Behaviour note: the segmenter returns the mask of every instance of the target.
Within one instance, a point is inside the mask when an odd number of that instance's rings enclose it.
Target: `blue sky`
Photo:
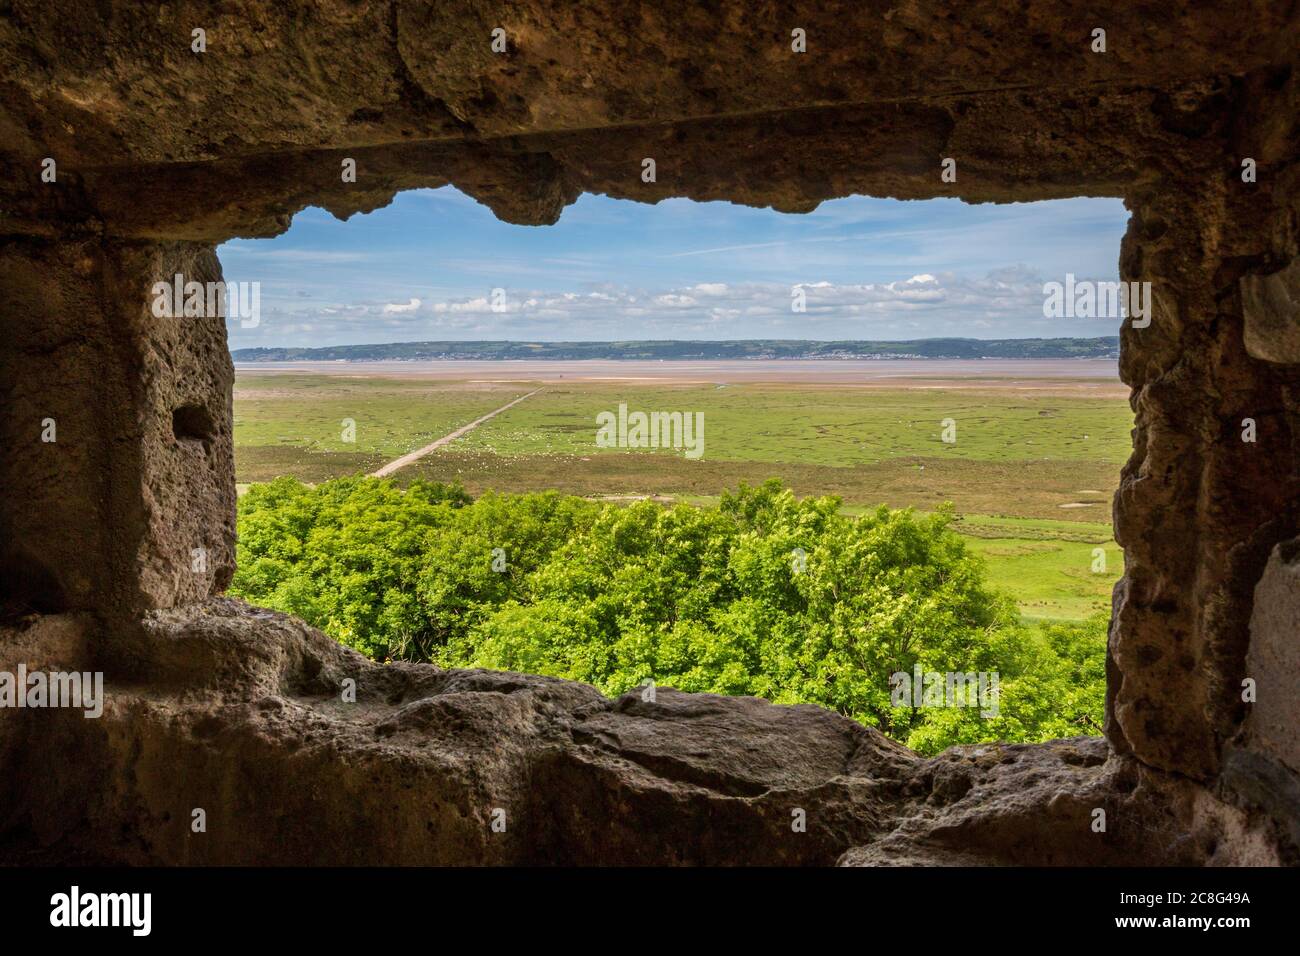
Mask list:
[[[983,338],[1116,335],[1117,320],[1045,319],[1041,284],[1066,276],[1114,281],[1127,213],[1118,199],[1077,199],[1010,205],[968,205],[951,198],[908,202],[860,197],[829,201],[805,215],[678,199],[648,205],[584,194],[552,227],[503,224],[484,206],[448,187],[400,193],[388,207],[342,222],[317,207],[298,213],[288,231],[275,239],[230,241],[218,249],[227,281],[261,282],[261,320],[254,329],[229,321],[230,347],[301,346],[448,339],[562,340],[797,338],[826,339],[901,339],[944,336]],[[799,283],[806,293],[807,312],[793,313],[791,288]],[[504,312],[491,310],[492,289],[504,289]]]

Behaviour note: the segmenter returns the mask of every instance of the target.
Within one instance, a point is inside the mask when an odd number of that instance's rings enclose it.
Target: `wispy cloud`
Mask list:
[[[663,254],[662,258],[681,258],[694,256],[709,255],[764,248],[774,248],[804,243],[821,242],[837,242],[846,241],[851,237],[814,237],[801,239],[725,246]]]
[[[221,252],[223,258],[229,256],[245,256],[254,257],[259,261],[301,263],[327,265],[340,263],[363,262],[373,260],[375,254],[353,250],[326,250],[291,248],[269,248],[255,242],[233,241],[222,245]]]
[[[524,338],[534,340],[703,337],[721,339],[760,337],[842,339],[880,339],[931,336],[1006,337],[1116,334],[1115,321],[1045,319],[1042,314],[1044,276],[1024,267],[1012,267],[973,278],[951,273],[909,275],[888,282],[845,284],[821,280],[792,285],[768,283],[705,283],[662,289],[620,287],[552,292],[528,288],[507,288],[499,312],[487,295],[425,301],[413,297],[406,303],[354,303],[319,309],[301,308],[271,315],[261,328],[269,342],[279,342],[305,325],[328,332],[328,344],[428,339]]]

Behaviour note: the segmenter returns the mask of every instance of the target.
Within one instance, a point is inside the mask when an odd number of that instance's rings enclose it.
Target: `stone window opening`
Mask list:
[[[594,460],[592,442],[591,412],[629,398],[635,408],[697,408],[700,418],[723,422],[708,429],[712,440],[753,443],[754,437],[714,416],[737,391],[771,403],[782,392],[854,403],[859,409],[857,425],[797,420],[832,443],[853,439],[861,448],[836,463],[881,462],[898,452],[890,442],[911,437],[882,431],[893,416],[877,407],[882,396],[935,444],[916,452],[926,464],[912,467],[913,483],[884,497],[873,471],[859,472],[854,480],[798,477],[797,456],[743,463],[724,453],[713,494],[776,478],[804,499],[837,494],[850,514],[882,504],[929,513],[953,502],[955,530],[969,552],[991,565],[983,585],[1018,600],[1015,620],[999,614],[995,627],[1018,634],[1018,648],[1035,647],[1041,682],[1049,669],[1075,672],[1062,686],[1073,694],[1050,718],[1040,718],[1005,681],[1021,676],[1009,653],[1000,658],[1014,669],[992,667],[986,647],[967,650],[968,665],[941,672],[906,661],[880,672],[879,681],[897,699],[889,711],[857,709],[848,694],[822,704],[852,718],[872,722],[903,743],[934,713],[938,698],[962,715],[1006,716],[1012,743],[1102,733],[1104,630],[1113,585],[1122,569],[1122,553],[1111,539],[1109,513],[1120,465],[1130,450],[1128,392],[1117,380],[1114,352],[1072,363],[1061,359],[1047,372],[1005,361],[923,366],[940,383],[882,391],[878,374],[921,375],[910,362],[859,362],[863,381],[848,378],[842,361],[817,362],[833,379],[780,370],[780,362],[717,365],[675,361],[623,374],[609,367],[591,377],[567,361],[525,364],[484,361],[472,342],[463,343],[464,363],[441,364],[428,358],[445,354],[427,342],[445,337],[423,325],[449,313],[474,324],[473,340],[532,342],[527,309],[544,310],[547,341],[608,337],[574,329],[618,328],[620,340],[645,337],[618,319],[597,327],[583,309],[584,283],[541,289],[511,265],[522,258],[575,257],[584,248],[602,249],[600,312],[618,316],[624,288],[634,288],[637,311],[645,299],[666,292],[678,300],[700,276],[679,270],[650,290],[635,284],[632,260],[713,246],[722,241],[688,228],[677,244],[634,243],[626,258],[609,251],[625,229],[661,234],[682,220],[720,228],[734,215],[725,204],[675,203],[672,211],[615,200],[584,202],[568,212],[576,223],[532,228],[498,222],[482,207],[447,186],[439,193],[401,196],[351,229],[327,221],[323,209],[310,209],[276,240],[231,244],[224,269],[225,281],[260,282],[266,289],[297,289],[296,294],[275,300],[274,311],[249,329],[230,316],[227,322],[235,364],[236,477],[241,493],[281,475],[314,485],[328,479],[381,474],[404,487],[414,481],[464,483],[472,496],[552,491],[621,505],[647,495],[663,508],[683,499],[691,480],[681,449],[655,452],[649,465],[628,475],[597,469],[587,481],[577,475]],[[855,235],[855,266],[829,270],[817,255],[804,267],[763,264],[749,270],[761,289],[746,300],[767,305],[771,314],[742,320],[707,337],[795,339],[812,327],[818,340],[896,338],[872,320],[846,310],[876,292],[877,276],[937,291],[953,281],[970,295],[1016,296],[1018,321],[1028,318],[1040,327],[992,337],[1108,337],[1120,328],[1121,287],[1105,277],[1128,217],[1120,203],[1051,203],[979,208],[944,199],[929,204],[879,203],[852,197],[820,206],[821,216],[745,210],[743,220],[765,243],[796,249],[809,228],[825,230],[840,217],[885,217],[897,229],[924,228],[942,238],[948,228],[993,243],[1013,229],[1041,229],[1052,254],[1015,268],[1025,250],[999,252],[996,293],[993,267],[967,269],[942,281],[889,259],[891,240]],[[270,557],[278,547],[258,532],[256,550],[245,550],[230,593],[251,603],[294,614],[377,660],[404,660],[565,676],[591,683],[615,698],[633,687],[626,675],[634,666],[644,693],[654,685],[701,691],[700,674],[660,673],[654,653],[632,665],[622,660],[614,672],[564,673],[565,657],[512,656],[515,647],[475,659],[440,657],[449,652],[464,654],[464,641],[445,636],[461,602],[504,604],[505,597],[482,592],[470,566],[464,584],[429,585],[435,570],[427,561],[418,575],[404,569],[408,552],[384,554],[378,580],[362,580],[356,569],[362,551],[344,559],[339,549],[370,547],[349,528],[331,531],[331,555],[306,556],[308,536],[299,526],[287,532],[305,541],[297,563]],[[359,269],[376,253],[383,258],[384,304],[343,308],[341,268]],[[461,273],[444,259],[443,233],[456,237],[451,253],[476,263],[494,249],[509,249],[509,257],[490,273]],[[482,547],[481,564],[518,576],[534,572],[519,565],[515,540],[502,532],[501,548]],[[970,442],[1014,445],[1013,457],[1025,459],[1011,483],[990,453],[966,451]],[[939,309],[918,313],[922,327],[909,336],[949,335],[956,316]],[[420,266],[408,274],[390,252],[391,235],[402,235]],[[479,404],[444,422],[427,403],[460,405],[468,396]],[[509,411],[520,401],[528,415],[524,421],[544,423],[523,438]],[[981,508],[965,493],[973,483],[1005,498]],[[1058,644],[1087,641],[1092,652],[1085,664],[1077,664]],[[1016,589],[1017,576],[1031,572],[1046,580],[1031,592]],[[1089,228],[1089,256],[1062,220]],[[911,743],[933,754],[944,744],[921,733]],[[785,687],[776,685],[756,696],[791,702]],[[405,611],[390,616],[386,595],[399,591]],[[326,522],[359,520],[353,502]],[[936,392],[945,376],[978,376]],[[980,375],[1014,377],[1006,387],[979,381]],[[574,313],[556,318],[570,294],[579,297]],[[712,265],[708,278],[744,282]],[[429,206],[439,211],[437,231],[423,221]],[[306,265],[308,250],[323,250],[323,265]],[[838,326],[824,311],[832,305],[846,308]],[[494,448],[503,437],[515,443],[503,459]],[[535,395],[557,390],[572,397],[567,403]],[[1028,518],[1050,530],[1039,533],[1016,525]],[[744,696],[732,672],[724,693]],[[588,635],[573,632],[567,646],[575,652]],[[340,311],[351,317],[336,330],[329,323]],[[421,448],[459,435],[421,458]],[[373,365],[391,352],[409,360]],[[1048,566],[1024,551],[1050,552]],[[307,584],[294,564],[314,567]],[[807,569],[808,555],[801,549],[792,560]],[[998,700],[1011,699],[1013,713],[1003,715]],[[473,535],[457,553],[481,547]],[[638,453],[621,447],[611,454],[625,459]],[[1144,312],[1148,299],[1134,296],[1134,309]],[[730,300],[716,297],[703,304],[726,307]],[[356,345],[381,339],[403,346]],[[975,629],[972,640],[988,645],[983,630]],[[811,247],[826,249],[824,230]],[[761,366],[776,376],[768,380],[754,370]],[[391,325],[390,308],[405,324]],[[1052,719],[1051,731],[1033,721]],[[775,326],[785,312],[791,326]],[[361,360],[339,364],[344,353]],[[441,292],[423,288],[433,278]],[[314,329],[304,341],[302,323]],[[463,435],[465,424],[482,430]],[[792,288],[804,298],[792,304]],[[1061,415],[1069,422],[1061,439]],[[302,351],[323,344],[326,352]]]
[[[260,56],[159,57],[160,36],[143,19],[121,25],[115,57],[58,55],[67,18],[14,13],[3,109],[0,264],[0,545],[23,609],[0,625],[0,668],[102,669],[107,697],[103,715],[31,710],[0,713],[0,758],[22,771],[0,776],[0,837],[12,858],[43,862],[258,863],[1293,864],[1300,861],[1296,634],[1300,629],[1300,337],[1295,309],[1300,238],[1298,26],[1280,4],[1225,23],[1215,11],[1189,11],[1177,32],[1151,37],[1163,11],[1141,2],[1113,13],[1108,52],[1098,55],[1045,8],[979,11],[979,24],[903,20],[909,41],[847,46],[880,30],[868,11],[809,13],[807,59],[753,53],[762,29],[711,32],[662,23],[651,41],[721,68],[683,82],[673,58],[618,55],[642,35],[612,12],[576,29],[589,58],[580,77],[546,52],[546,36],[569,34],[545,12],[504,62],[470,44],[422,59],[398,49],[458,12],[355,11],[361,21],[266,19]],[[843,194],[1001,202],[1085,195],[1122,197],[1132,216],[1120,251],[1120,277],[1155,290],[1151,326],[1121,330],[1120,376],[1133,389],[1134,445],[1115,498],[1115,533],[1127,556],[1109,625],[1106,737],[1035,745],[979,745],[925,759],[826,710],[667,692],[612,701],[564,680],[369,662],[300,622],[222,596],[234,571],[235,515],[230,362],[221,317],[156,318],[149,290],[174,276],[221,281],[215,246],[231,238],[276,234],[308,203],[343,216],[379,207],[399,190],[452,183],[513,223],[548,224],[583,191],[651,202],[678,195],[801,210]],[[346,49],[355,82],[328,82],[293,50]],[[162,70],[169,79],[147,103],[128,94]],[[192,468],[195,435],[206,445],[206,467]],[[40,440],[45,419],[57,421],[57,441]],[[944,158],[956,158],[956,180],[940,177]],[[226,107],[192,96],[217,88]],[[815,59],[819,39],[840,53]]]

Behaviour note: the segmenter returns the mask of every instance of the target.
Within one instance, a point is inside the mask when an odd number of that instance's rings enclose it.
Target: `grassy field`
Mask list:
[[[706,423],[706,458],[728,461],[795,462],[811,465],[845,466],[915,458],[993,462],[1048,461],[1123,461],[1131,448],[1126,424],[1117,422],[1114,401],[1001,395],[993,385],[985,391],[821,387],[787,384],[631,387],[620,384],[586,383],[568,387],[552,385],[512,413],[477,430],[462,441],[464,450],[490,450],[498,454],[623,454],[621,449],[595,449],[593,440],[595,415],[625,403],[630,410],[703,410]],[[942,442],[940,422],[950,417],[957,423],[956,443]]]
[[[992,583],[1015,597],[1023,615],[1033,618],[1082,618],[1110,606],[1111,589],[1123,568],[1122,551],[1114,541],[1110,522],[1086,522],[964,515],[957,524],[957,530],[968,538],[974,549],[985,557]],[[1096,548],[1103,549],[1104,561],[1097,562]]]
[[[1078,618],[1109,606],[1110,590],[1123,565],[1110,528],[1110,500],[1130,447],[1131,412],[1125,399],[1072,393],[1067,385],[1032,390],[1018,383],[971,379],[946,387],[873,387],[803,384],[548,383],[544,391],[398,473],[398,483],[418,478],[461,482],[470,492],[550,489],[613,500],[646,496],[707,502],[736,484],[778,477],[799,494],[836,494],[852,509],[884,504],[928,510],[951,501],[959,517],[957,528],[987,560],[993,582],[1013,595],[1027,617]],[[474,383],[306,374],[240,374],[235,385],[236,478],[243,484],[286,474],[308,481],[366,472],[426,444],[533,389],[533,383]],[[595,444],[596,415],[625,403],[632,411],[704,412],[704,455],[691,461],[680,450],[599,448]],[[945,418],[956,422],[956,442],[940,439]],[[1105,572],[1093,572],[1095,547],[1105,551]],[[344,441],[344,419],[356,421],[355,442]]]
[[[309,482],[372,471],[391,459],[429,443],[530,390],[517,385],[459,384],[391,379],[355,379],[339,376],[309,375],[242,375],[237,376],[234,409],[237,482],[250,483],[288,474]],[[355,423],[352,441],[345,440],[346,421]]]

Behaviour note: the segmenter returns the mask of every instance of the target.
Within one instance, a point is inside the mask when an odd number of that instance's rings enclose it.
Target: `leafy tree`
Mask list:
[[[253,487],[240,504],[239,570],[231,590],[253,601],[295,614],[377,659],[400,658],[546,674],[588,682],[613,695],[649,681],[690,691],[757,695],[779,703],[819,703],[929,753],[958,742],[1034,740],[1098,731],[1103,707],[1105,622],[1022,624],[1010,600],[987,586],[982,562],[950,528],[951,511],[927,515],[881,508],[856,518],[843,514],[836,497],[797,499],[776,480],[724,494],[718,506],[603,505],[555,493],[470,497],[457,487],[417,482],[404,491],[389,482],[356,477],[307,486],[288,478]],[[896,706],[890,676],[920,672],[998,673],[997,715],[981,714],[981,707]]]

